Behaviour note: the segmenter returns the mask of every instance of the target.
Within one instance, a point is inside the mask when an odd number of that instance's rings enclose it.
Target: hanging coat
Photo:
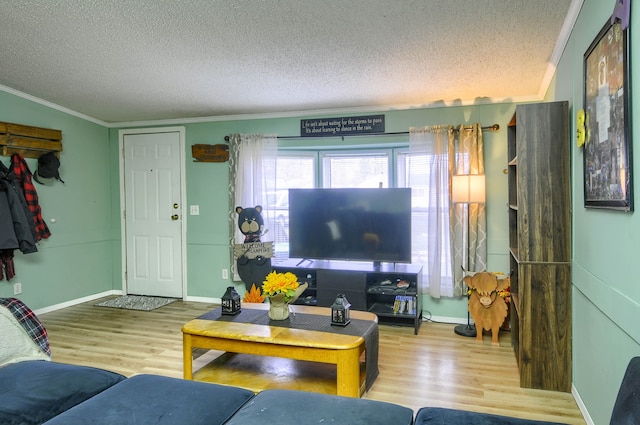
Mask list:
[[[36,189],[32,182],[32,175],[24,158],[19,153],[14,153],[12,156],[12,161],[10,169],[14,173],[15,177],[21,188],[25,198],[28,207],[33,217],[37,240],[46,239],[51,235],[50,231],[43,219]]]
[[[0,161],[0,185],[6,196],[8,206],[14,229],[15,235],[18,241],[18,247],[23,254],[30,253],[37,252],[36,242],[37,238],[34,221],[30,210],[13,172],[8,170],[4,164]]]
[[[13,220],[7,197],[7,193],[2,184],[0,182],[0,250],[10,249],[11,250],[16,249],[19,247],[13,224]]]

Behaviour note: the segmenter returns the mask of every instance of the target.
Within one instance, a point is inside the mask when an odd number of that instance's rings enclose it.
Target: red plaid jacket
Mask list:
[[[36,189],[32,182],[32,175],[25,160],[20,154],[14,153],[12,156],[12,164],[11,166],[17,180],[20,185],[29,208],[32,213],[37,237],[38,240],[47,239],[51,234],[49,229],[43,219]]]

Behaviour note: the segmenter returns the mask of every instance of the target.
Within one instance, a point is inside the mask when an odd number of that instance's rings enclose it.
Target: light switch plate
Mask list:
[[[190,215],[199,215],[199,205],[190,205]]]

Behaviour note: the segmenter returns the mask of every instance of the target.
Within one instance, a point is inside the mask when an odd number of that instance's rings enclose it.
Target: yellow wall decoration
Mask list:
[[[576,121],[577,135],[577,146],[582,147],[585,143],[586,132],[585,125],[585,110],[581,109],[577,111]]]

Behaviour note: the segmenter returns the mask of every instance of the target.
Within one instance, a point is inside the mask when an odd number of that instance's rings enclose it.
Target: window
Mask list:
[[[389,174],[389,154],[377,152],[369,153],[365,152],[359,153],[326,153],[322,155],[322,179],[323,183],[322,187],[331,188],[374,188],[381,187],[388,188],[390,183]]]
[[[430,163],[436,158],[425,155],[412,157],[406,149],[397,154],[398,186],[403,187],[409,186],[409,172],[411,168],[412,178],[411,182],[412,196],[412,263],[423,265],[423,273],[429,266],[429,248],[438,244],[429,243],[432,236],[429,230],[429,223],[434,221],[447,222],[449,213],[448,202],[443,202],[439,209],[434,206],[436,197],[449,196],[438,190],[434,190],[425,183],[427,179],[420,179],[420,175],[426,176],[430,171]],[[451,271],[450,239],[448,234],[440,234],[441,255],[439,255],[442,278],[441,285],[443,292],[453,296],[453,278]]]
[[[410,164],[414,174],[417,169],[427,174],[429,170],[429,157],[411,157],[407,146],[373,149],[323,150],[311,151],[279,150],[278,154],[276,178],[277,191],[268,198],[276,212],[275,247],[276,258],[288,258],[288,189],[321,187],[336,188],[359,187],[363,188],[390,187],[408,187]],[[425,271],[428,264],[429,217],[434,214],[438,215],[437,219],[444,219],[448,212],[448,207],[437,211],[431,208],[433,196],[443,196],[439,192],[412,180],[412,237],[413,263],[422,265]],[[443,274],[450,274],[449,235],[441,235],[443,247],[447,248],[441,260],[441,269]],[[443,276],[443,282],[451,282],[451,289],[453,284],[451,276]]]
[[[289,153],[279,151],[276,166],[276,188],[275,192],[267,194],[267,202],[270,208],[274,213],[274,226],[275,226],[273,238],[276,258],[288,258],[288,209],[289,205],[288,196],[288,188],[312,188],[316,187],[317,153],[313,152],[305,152]]]

